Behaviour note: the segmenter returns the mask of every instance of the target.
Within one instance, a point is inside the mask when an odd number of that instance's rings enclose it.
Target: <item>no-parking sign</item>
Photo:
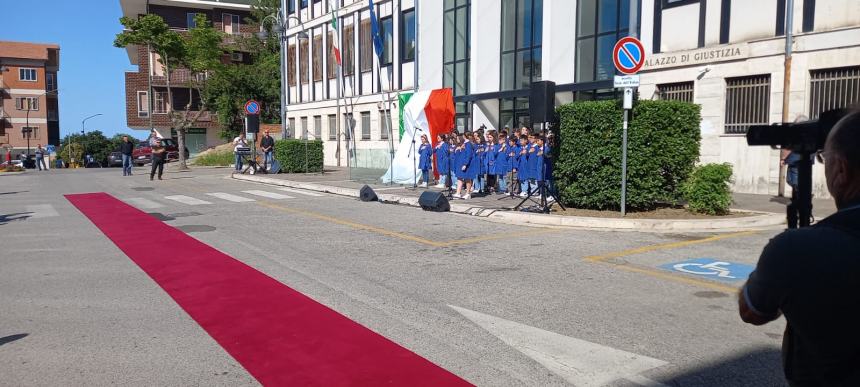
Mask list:
[[[626,37],[619,40],[615,45],[613,51],[613,61],[616,68],[621,73],[629,75],[635,74],[640,70],[644,63],[645,59],[645,54],[643,45],[639,40],[633,37]]]
[[[260,103],[254,100],[250,100],[245,103],[244,109],[247,115],[257,115],[259,114],[261,109],[260,104]]]

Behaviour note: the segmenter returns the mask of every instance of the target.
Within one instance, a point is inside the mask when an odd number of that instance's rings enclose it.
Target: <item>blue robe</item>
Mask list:
[[[425,171],[432,169],[432,157],[433,149],[430,144],[422,144],[418,150],[419,160],[419,164],[418,166],[420,170]]]
[[[507,145],[496,144],[494,147],[494,160],[493,165],[491,169],[491,173],[495,175],[504,175],[510,172],[510,164],[509,151]]]
[[[441,142],[435,149],[436,165],[440,174],[444,175],[448,173],[449,165],[449,146],[447,142]]]
[[[480,161],[478,156],[476,153],[476,149],[475,145],[471,142],[465,142],[463,152],[463,164],[466,168],[466,171],[462,174],[463,179],[475,179],[479,173],[480,167]]]
[[[542,167],[538,167],[538,162],[543,160],[541,157],[540,161],[538,155],[539,147],[533,143],[528,145],[528,151],[527,170],[527,174],[529,179],[537,179],[542,171]]]
[[[529,155],[528,151],[530,144],[525,144],[527,145],[522,145],[518,148],[520,152],[526,152],[523,154],[519,154],[518,159],[518,180],[523,181],[527,181],[530,177],[530,171],[528,167],[528,161]]]

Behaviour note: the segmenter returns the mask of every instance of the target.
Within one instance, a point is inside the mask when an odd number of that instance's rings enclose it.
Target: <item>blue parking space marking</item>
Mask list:
[[[673,272],[694,275],[698,277],[703,277],[724,282],[737,282],[746,280],[754,269],[753,266],[719,260],[714,258],[698,258],[689,260],[661,265],[659,268]]]

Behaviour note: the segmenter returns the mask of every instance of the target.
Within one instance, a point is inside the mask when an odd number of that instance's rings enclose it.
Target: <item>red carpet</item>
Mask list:
[[[439,386],[470,385],[464,380],[363,326],[256,270],[129,205],[105,193],[66,195],[67,199],[85,215],[132,260],[157,283],[213,338],[263,385],[377,386],[386,385],[412,386],[427,385]]]

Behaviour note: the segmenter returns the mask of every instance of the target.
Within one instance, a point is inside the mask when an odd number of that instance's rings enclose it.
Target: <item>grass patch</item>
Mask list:
[[[200,155],[195,158],[193,164],[199,166],[229,166],[233,164],[235,160],[233,151],[219,151],[217,152],[209,152]]]

